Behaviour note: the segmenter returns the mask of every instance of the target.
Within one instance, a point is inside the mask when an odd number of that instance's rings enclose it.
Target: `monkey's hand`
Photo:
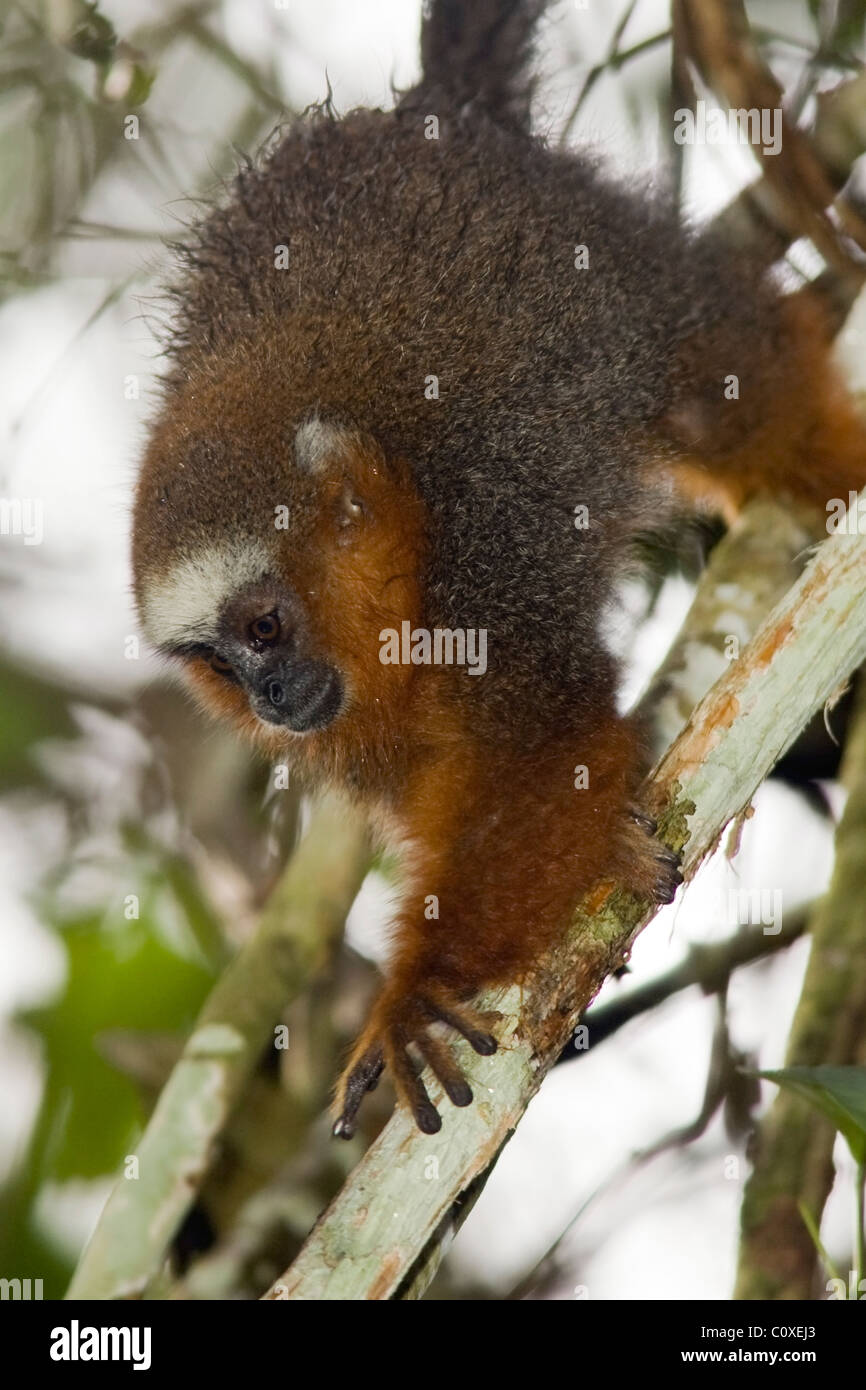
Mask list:
[[[444,1024],[461,1034],[479,1055],[490,1056],[497,1050],[497,1041],[488,1028],[497,1015],[478,1013],[437,983],[431,982],[408,992],[393,985],[387,986],[374,1005],[367,1025],[357,1042],[336,1090],[334,1135],[346,1139],[353,1138],[357,1113],[366,1092],[374,1089],[386,1065],[389,1071],[400,1101],[410,1109],[421,1132],[432,1134],[441,1129],[441,1119],[428,1094],[420,1074],[424,1062],[428,1064],[454,1105],[464,1107],[473,1101],[472,1091],[445,1042],[430,1033],[431,1024]],[[415,1050],[418,1060],[410,1053],[410,1046]]]

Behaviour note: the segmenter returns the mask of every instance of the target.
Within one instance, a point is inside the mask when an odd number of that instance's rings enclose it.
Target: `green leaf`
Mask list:
[[[823,1263],[829,1277],[839,1279],[839,1274],[820,1238],[819,1226],[807,1204],[801,1198],[798,1202],[798,1209],[812,1241],[815,1249]]]
[[[846,1140],[856,1163],[860,1165],[866,1163],[866,1066],[792,1067],[778,1070],[758,1072],[760,1076],[794,1092],[827,1115]]]
[[[133,73],[127,95],[127,106],[134,107],[143,105],[149,96],[157,75],[156,70],[136,63],[133,68]]]
[[[28,1013],[20,1019],[40,1036],[44,1047],[47,1076],[41,1116],[45,1123],[39,1154],[32,1155],[44,1179],[63,1180],[73,1177],[94,1177],[113,1170],[133,1146],[142,1120],[140,1096],[135,1085],[106,1062],[98,1050],[99,1035],[113,1029],[165,1032],[184,1032],[191,1024],[213,980],[210,971],[177,953],[161,938],[143,903],[141,918],[108,928],[97,915],[79,918],[61,933],[68,954],[68,978],[63,992],[52,1005]]]

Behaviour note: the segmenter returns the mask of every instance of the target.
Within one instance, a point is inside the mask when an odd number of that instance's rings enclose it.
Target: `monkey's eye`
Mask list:
[[[248,630],[251,640],[256,643],[265,644],[270,644],[277,640],[280,634],[280,623],[275,613],[271,613],[260,617],[251,623]]]
[[[227,676],[234,676],[232,664],[217,652],[212,652],[208,659],[212,669],[222,675]]]

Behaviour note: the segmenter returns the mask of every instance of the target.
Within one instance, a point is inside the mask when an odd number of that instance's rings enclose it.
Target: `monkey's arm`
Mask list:
[[[425,1133],[436,1132],[441,1123],[409,1050],[429,1065],[454,1105],[469,1105],[473,1094],[444,1042],[430,1033],[431,1024],[445,1024],[464,1036],[478,1053],[488,1056],[496,1047],[491,1018],[467,1004],[484,987],[521,980],[565,927],[583,894],[599,879],[619,878],[654,901],[669,901],[680,879],[673,856],[651,837],[652,825],[632,809],[632,795],[641,764],[639,727],[610,710],[586,728],[574,727],[539,740],[529,749],[477,743],[464,749],[457,767],[454,755],[435,761],[416,777],[406,799],[404,827],[408,843],[409,879],[396,926],[396,945],[389,978],[352,1053],[337,1090],[335,1134],[351,1138],[359,1105],[386,1066],[399,1095]]]

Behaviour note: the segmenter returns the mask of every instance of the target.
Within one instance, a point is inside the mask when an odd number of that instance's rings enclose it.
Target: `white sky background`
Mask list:
[[[22,585],[0,619],[0,640],[20,656],[79,673],[83,690],[131,691],[156,669],[123,659],[123,638],[137,629],[129,597],[127,529],[135,467],[146,427],[154,351],[136,286],[84,333],[88,320],[120,279],[159,261],[158,252],[128,243],[78,243],[64,249],[65,278],[58,285],[13,300],[0,311],[0,464],[4,493],[43,498],[46,542],[26,553]],[[506,1289],[629,1154],[695,1117],[701,1107],[715,1008],[693,991],[547,1080],[455,1244],[452,1257],[469,1276],[477,1271]],[[717,1124],[694,1149],[662,1158],[594,1204],[574,1232],[574,1285],[585,1285],[592,1299],[729,1297],[732,1282],[742,1182],[724,1176],[730,1146]],[[225,0],[225,35],[238,51],[255,60],[277,51],[286,91],[298,108],[324,96],[326,68],[338,110],[364,102],[388,105],[390,84],[408,85],[415,73],[419,5],[412,0],[293,0],[286,12],[260,0]],[[672,967],[692,942],[729,936],[728,888],[782,887],[786,909],[822,891],[831,864],[831,831],[783,787],[763,788],[734,866],[715,859],[690,887],[685,901],[662,912],[635,947],[631,980],[606,987],[607,996]],[[236,85],[190,50],[165,63],[143,118],[158,110],[172,157],[174,182],[155,165],[151,188],[115,174],[99,183],[84,216],[117,225],[176,233],[174,197],[193,184]],[[38,868],[38,844],[53,828],[0,805],[0,917],[4,964],[0,1002],[3,1013],[51,994],[63,966],[56,947],[36,921],[24,895]],[[730,987],[731,1017],[736,1044],[758,1050],[761,1066],[779,1065],[806,955],[802,943],[769,966],[740,971]],[[574,60],[587,67],[603,56],[619,6],[591,0],[586,10],[565,4],[545,30],[543,118],[556,130],[575,97]],[[600,144],[615,169],[643,177],[657,157],[658,139],[652,124],[636,140],[625,104],[633,81],[664,80],[668,55],[662,48],[595,90],[580,120],[580,136]],[[39,1094],[37,1062],[7,1028],[2,1056],[4,1095],[12,1100],[0,1112],[0,1163],[20,1144]],[[743,151],[703,149],[690,164],[689,200],[698,216],[713,212],[734,194],[752,168]],[[639,637],[630,681],[637,690],[662,656],[689,601],[687,585],[670,585],[656,616]],[[61,1212],[71,1237],[90,1227],[102,1188],[59,1197],[51,1221]],[[140,0],[104,0],[103,8],[123,32],[163,8]],[[353,914],[352,937],[370,943],[370,919],[381,915],[381,893],[371,882]],[[632,43],[667,26],[667,4],[641,4],[629,37]],[[829,1215],[829,1241],[844,1250],[850,1213],[840,1198]],[[142,400],[125,400],[123,383],[131,373],[142,379]]]

